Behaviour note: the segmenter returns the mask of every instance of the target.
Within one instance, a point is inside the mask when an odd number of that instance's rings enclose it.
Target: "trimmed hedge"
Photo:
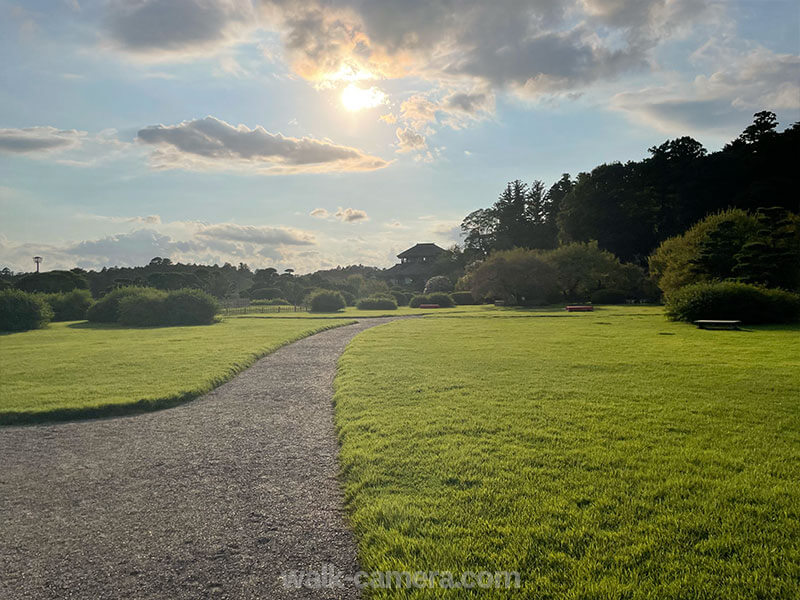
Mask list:
[[[340,292],[327,290],[318,290],[310,295],[308,299],[309,308],[311,312],[337,312],[345,308],[346,304],[344,297]]]
[[[269,300],[256,300],[251,302],[250,305],[261,306],[275,306],[292,305],[288,300],[281,298],[274,298]]]
[[[249,296],[251,299],[264,300],[268,300],[281,297],[283,293],[281,289],[274,287],[268,287],[264,288],[258,288],[254,289],[249,292]]]
[[[361,310],[396,310],[398,307],[397,302],[392,298],[382,296],[380,297],[372,297],[363,299],[358,302],[357,308]]]
[[[398,306],[404,306],[408,305],[411,295],[402,291],[394,290],[390,292],[394,298]]]
[[[0,331],[22,331],[41,328],[47,325],[53,316],[53,311],[47,302],[39,295],[29,293],[14,289],[0,290]]]
[[[46,294],[42,296],[52,309],[54,314],[52,321],[74,321],[86,319],[87,310],[91,307],[94,302],[90,292],[84,289],[75,289],[69,292]]]
[[[449,308],[455,305],[453,298],[449,294],[438,292],[440,293],[417,295],[413,296],[409,302],[409,306],[412,308],[418,308],[422,304],[437,304],[443,308]]]
[[[212,296],[200,290],[188,288],[166,292],[153,288],[135,287],[115,289],[102,298],[89,309],[87,316],[91,322],[117,322],[130,326],[200,325],[212,323],[219,308],[217,300]]]
[[[477,304],[471,292],[464,291],[450,293],[450,295],[456,305],[472,305]]]
[[[91,322],[106,323],[113,323],[119,321],[119,303],[125,297],[138,295],[151,288],[137,287],[132,286],[130,287],[123,287],[114,289],[101,298],[87,310],[86,318]]]
[[[593,292],[590,297],[592,304],[624,304],[629,296],[625,291],[617,289],[601,289]]]
[[[168,317],[166,303],[167,293],[159,290],[144,288],[139,293],[121,298],[118,305],[118,322],[128,326],[154,326],[163,325],[168,322]]]
[[[438,292],[436,293],[428,294],[426,303],[437,304],[443,308],[449,308],[454,306],[455,304],[452,297],[446,293]]]
[[[202,325],[212,323],[219,309],[219,304],[215,298],[203,291],[195,289],[183,289],[170,292],[165,299],[166,316],[165,324],[174,325]]]
[[[699,283],[686,286],[669,295],[666,302],[666,314],[670,319],[690,322],[701,319],[739,320],[747,324],[788,323],[800,321],[800,295],[776,289],[769,289],[754,285],[729,281],[724,282]]]

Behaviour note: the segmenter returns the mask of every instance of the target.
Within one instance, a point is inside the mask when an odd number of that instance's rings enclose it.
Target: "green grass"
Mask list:
[[[0,336],[0,364],[3,370],[0,385],[0,425],[122,414],[167,407],[197,397],[229,379],[264,355],[287,343],[325,329],[353,322],[346,319],[329,321],[283,320],[254,320],[233,317],[209,326],[146,328],[126,328],[114,325],[93,325],[85,322],[52,324],[44,329]]]
[[[460,598],[647,599],[800,598],[800,327],[763,327],[741,332],[714,332],[669,322],[653,307],[616,307],[578,315],[526,311],[493,312],[497,319],[474,316],[400,321],[359,334],[341,359],[335,398],[347,505],[359,542],[360,560],[365,571],[520,571],[522,589],[467,592],[463,590],[371,591],[370,598]]]

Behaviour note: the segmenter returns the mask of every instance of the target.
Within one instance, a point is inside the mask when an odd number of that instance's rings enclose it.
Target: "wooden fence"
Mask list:
[[[254,304],[248,299],[233,299],[221,302],[222,307],[221,311],[223,315],[263,314],[264,313],[284,313],[307,312],[307,307],[303,306],[283,305],[276,305]]]

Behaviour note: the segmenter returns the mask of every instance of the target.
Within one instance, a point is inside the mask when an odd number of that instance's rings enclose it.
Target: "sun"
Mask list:
[[[364,109],[373,108],[385,103],[387,98],[385,93],[375,87],[363,89],[353,84],[349,84],[342,92],[341,97],[342,104],[346,110],[354,112]]]

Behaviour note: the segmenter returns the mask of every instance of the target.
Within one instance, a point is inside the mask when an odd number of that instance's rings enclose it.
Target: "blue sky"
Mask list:
[[[45,268],[139,265],[157,254],[179,260],[296,268],[299,272],[354,263],[390,266],[396,253],[418,241],[453,244],[463,215],[493,202],[508,179],[542,179],[548,186],[564,172],[575,174],[606,161],[640,159],[648,147],[673,137],[691,134],[712,151],[737,135],[759,109],[775,110],[783,127],[800,119],[800,5],[794,1],[717,2],[713,0],[425,0],[134,0],[61,0],[0,2],[0,209],[0,266],[30,271],[34,254],[45,256]]]

